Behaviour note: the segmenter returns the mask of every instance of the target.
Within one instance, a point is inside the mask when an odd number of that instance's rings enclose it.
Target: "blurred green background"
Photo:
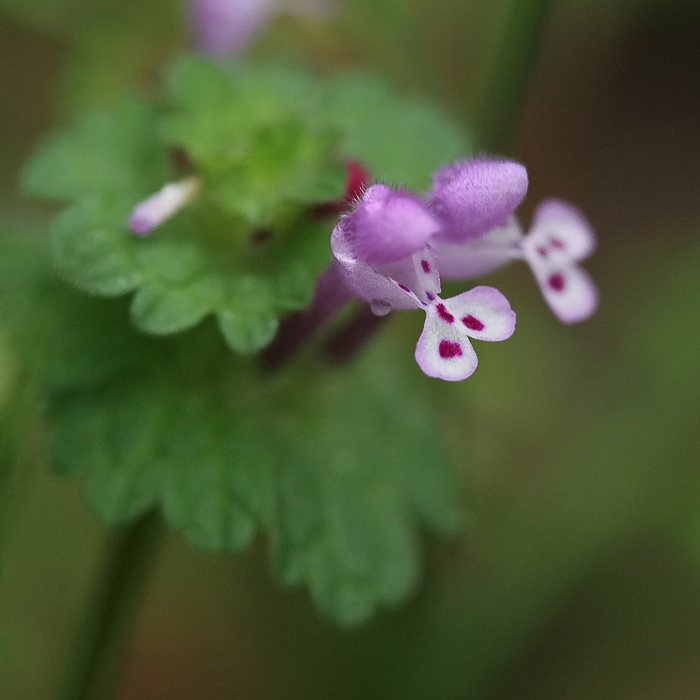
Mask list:
[[[464,538],[451,543],[427,542],[426,580],[415,600],[355,631],[339,631],[319,618],[303,592],[280,589],[270,573],[264,541],[236,558],[203,554],[171,534],[161,555],[129,655],[121,696],[124,700],[258,698],[646,699],[700,698],[700,368],[696,359],[700,336],[696,306],[700,300],[700,15],[697,2],[562,0],[553,3],[542,53],[507,155],[528,165],[530,192],[520,211],[525,219],[544,196],[562,196],[586,212],[599,236],[599,250],[586,266],[600,285],[601,307],[592,321],[572,327],[561,326],[548,312],[525,266],[514,266],[488,279],[510,298],[519,316],[518,331],[510,342],[479,348],[480,370],[456,387],[415,374],[416,387],[429,392],[439,405],[453,463],[462,476],[468,524]],[[52,210],[21,200],[16,185],[19,169],[40,136],[84,106],[109,103],[125,90],[153,89],[163,62],[188,44],[183,6],[168,0],[0,0],[0,228],[45,226]],[[332,72],[358,67],[379,73],[409,93],[428,97],[470,128],[493,62],[503,18],[512,3],[480,0],[339,0],[339,15],[330,23],[281,16],[255,46],[254,54],[282,56]],[[13,519],[11,548],[4,554],[0,584],[0,699],[26,700],[53,696],[88,592],[96,577],[105,530],[88,511],[78,483],[60,481],[38,465],[8,487],[22,494],[16,513],[0,499],[0,519]],[[415,341],[421,320],[397,314],[363,361],[387,343],[404,349]],[[13,370],[0,333],[0,407],[5,410]]]

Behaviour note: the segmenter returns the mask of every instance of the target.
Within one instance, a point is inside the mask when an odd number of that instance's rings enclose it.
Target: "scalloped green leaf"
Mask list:
[[[86,200],[65,210],[56,217],[51,228],[51,247],[56,267],[66,279],[87,292],[104,296],[118,296],[134,290],[143,280],[142,271],[134,262],[129,239],[124,231],[96,200]]]
[[[245,276],[239,279],[234,293],[241,301],[232,300],[228,307],[218,312],[217,321],[226,342],[232,349],[243,354],[250,354],[258,351],[267,345],[275,335],[278,325],[277,315],[273,299],[270,295],[268,286],[259,278]]]
[[[134,296],[131,307],[132,317],[139,328],[148,333],[159,335],[177,333],[191,328],[213,311],[221,294],[216,281],[205,278],[193,284],[175,289],[153,284],[142,286]]]
[[[50,406],[55,417],[52,453],[56,466],[62,473],[89,474],[88,495],[91,504],[107,522],[122,523],[159,504],[167,521],[174,527],[184,529],[188,539],[202,548],[217,551],[237,551],[249,545],[267,510],[270,491],[268,461],[264,457],[265,443],[258,445],[251,443],[243,420],[237,423],[223,401],[191,391],[180,391],[159,378],[143,377],[129,381],[119,381],[98,392],[61,395]]]
[[[130,100],[118,105],[113,112],[92,112],[85,114],[71,130],[65,130],[47,138],[27,165],[22,175],[22,188],[25,193],[32,196],[63,200],[83,199],[90,196],[115,197],[133,201],[143,183],[165,181],[168,171],[165,146],[155,138],[157,110],[152,104]]]
[[[249,364],[233,360],[208,326],[177,340],[160,341],[160,354],[139,358],[130,370],[118,369],[101,385],[69,388],[53,394],[49,402],[50,448],[57,471],[86,477],[89,502],[107,522],[123,523],[157,506],[171,527],[179,529],[196,545],[212,551],[237,551],[249,545],[259,529],[269,533],[275,571],[286,585],[306,585],[321,612],[343,625],[357,625],[370,617],[380,607],[397,605],[414,591],[420,576],[418,523],[438,532],[453,532],[460,522],[453,480],[442,450],[433,408],[419,395],[408,392],[392,353],[377,349],[357,365],[332,373],[300,366],[293,374],[266,376],[252,371]]]
[[[136,334],[129,330],[127,309],[123,304],[84,295],[56,278],[42,246],[43,241],[26,232],[21,236],[0,235],[0,315],[3,331],[8,333],[10,341],[28,372],[51,390],[90,386],[104,382],[116,372],[121,371],[154,350],[149,337]]]
[[[419,577],[420,561],[414,526],[419,519],[439,533],[454,532],[460,522],[453,483],[442,452],[431,409],[419,396],[405,394],[392,357],[376,352],[345,373],[326,376],[295,402],[295,413],[285,421],[285,462],[275,471],[276,507],[272,522],[274,565],[282,581],[291,585],[306,583],[322,612],[344,625],[356,625],[367,619],[378,606],[392,606],[404,600],[414,590]],[[426,486],[433,494],[428,500],[419,495]]]

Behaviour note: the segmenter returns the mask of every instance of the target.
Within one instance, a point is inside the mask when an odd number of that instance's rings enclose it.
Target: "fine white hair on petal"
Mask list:
[[[546,302],[558,319],[567,324],[583,321],[589,318],[596,310],[598,303],[598,294],[596,286],[586,271],[575,265],[559,269],[542,266],[531,266],[537,281]]]
[[[439,231],[440,224],[423,201],[404,190],[394,190],[380,184],[374,184],[367,189],[353,211],[346,216],[343,225],[349,247],[356,257],[373,266],[389,264],[404,260],[425,247],[429,239]]]
[[[435,242],[457,244],[477,239],[506,219],[522,201],[528,189],[528,179],[525,167],[515,162],[491,158],[480,157],[456,163],[441,169],[433,175],[434,186],[430,198],[430,206],[443,225],[434,237]]]

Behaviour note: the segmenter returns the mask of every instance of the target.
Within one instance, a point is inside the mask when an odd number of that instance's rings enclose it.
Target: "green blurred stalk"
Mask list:
[[[551,7],[551,0],[507,0],[502,28],[496,39],[495,58],[488,71],[488,76],[477,109],[475,124],[477,142],[480,148],[493,153],[505,153],[510,148],[537,65]]]
[[[152,512],[111,535],[101,578],[95,588],[96,593],[76,638],[76,642],[65,685],[59,697],[63,700],[107,700],[116,696],[119,688],[119,678],[125,654],[135,620],[135,614],[143,595],[148,576],[151,571],[163,533],[157,513]]]
[[[7,379],[0,376],[0,382],[6,381],[9,387],[5,393],[0,385],[0,428],[0,581],[2,581],[11,548],[14,531],[12,526],[22,503],[27,474],[37,458],[36,452],[39,441],[39,405],[36,388],[21,372]],[[0,365],[0,371],[14,374],[14,370]],[[0,364],[5,360],[0,353]]]

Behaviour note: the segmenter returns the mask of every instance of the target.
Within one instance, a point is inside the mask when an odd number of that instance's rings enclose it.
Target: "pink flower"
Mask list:
[[[498,159],[480,157],[470,160],[466,160],[442,168],[433,175],[433,189],[429,201],[431,211],[441,220],[441,228],[432,242],[457,244],[478,238],[496,226],[515,210],[525,196],[528,186],[528,177],[525,167],[515,162]]]
[[[321,0],[190,0],[190,14],[195,43],[198,48],[207,54],[221,56],[237,53],[244,49],[255,34],[263,30],[273,15],[279,13],[302,14],[316,16],[328,12],[328,2]]]
[[[506,298],[495,288],[481,286],[446,300],[439,298],[440,284],[437,258],[428,246],[400,260],[387,264],[371,266],[352,253],[352,243],[346,227],[347,217],[336,226],[331,237],[331,248],[345,285],[357,296],[369,302],[375,314],[383,315],[393,310],[423,309],[426,314],[425,326],[416,346],[415,356],[417,363],[426,375],[450,381],[458,381],[469,377],[477,368],[477,357],[469,338],[491,341],[506,340],[515,330],[515,315]]]

